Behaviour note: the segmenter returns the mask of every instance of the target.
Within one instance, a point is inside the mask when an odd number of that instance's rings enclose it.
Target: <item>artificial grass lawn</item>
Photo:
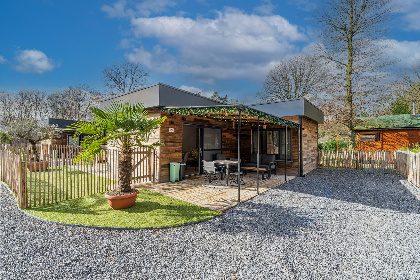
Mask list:
[[[198,221],[214,217],[222,214],[222,213],[205,208],[144,189],[139,189],[140,193],[138,194],[136,202],[133,207],[127,209],[113,210],[109,205],[103,193],[96,194],[81,198],[65,201],[55,204],[39,207],[30,208],[24,210],[28,213],[41,218],[54,221],[72,224],[109,227],[130,228],[145,228],[168,227],[181,225]]]
[[[64,168],[58,168],[50,167],[48,170],[35,172],[27,171],[27,187],[29,195],[28,202],[31,206],[44,204],[44,199],[47,204],[56,202],[55,199],[56,195],[59,201],[67,198],[65,197],[71,198],[80,197],[92,193],[93,189],[86,187],[94,184],[101,191],[105,191],[104,187],[111,184],[115,184],[115,181],[86,172],[74,169],[70,167]]]

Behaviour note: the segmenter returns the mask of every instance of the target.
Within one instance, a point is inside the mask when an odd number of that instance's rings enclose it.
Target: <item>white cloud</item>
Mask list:
[[[254,11],[259,13],[261,14],[268,15],[272,14],[273,10],[276,8],[275,5],[272,4],[271,0],[262,0],[263,4],[254,8]]]
[[[148,17],[153,14],[161,13],[167,11],[167,7],[173,7],[177,5],[176,1],[170,0],[147,0],[137,3],[132,0],[127,1],[125,0],[118,0],[112,5],[103,5],[100,9],[104,12],[111,18],[117,18],[139,16],[144,16]]]
[[[176,1],[168,0],[147,0],[135,5],[136,7],[137,13],[140,15],[147,16],[147,17],[153,14],[159,13],[167,11],[167,8],[176,6]]]
[[[310,0],[292,0],[288,2],[290,3],[288,4],[297,6],[298,9],[308,12],[315,10],[318,6],[316,3],[316,1]]]
[[[126,1],[124,0],[120,0],[116,2],[115,2],[113,6],[107,5],[102,6],[101,9],[103,12],[107,13],[108,16],[112,18],[116,18],[128,16],[127,15],[125,8],[126,6]]]
[[[183,85],[179,87],[179,88],[186,91],[194,93],[199,93],[203,96],[210,98],[213,95],[214,91],[204,91],[200,88],[199,88],[192,86]]]
[[[0,55],[0,64],[3,64],[7,62],[7,59]]]
[[[407,29],[410,30],[420,30],[420,0],[397,0],[399,1],[395,1],[395,5],[398,9],[398,13],[399,12],[403,14],[403,19],[407,24]]]
[[[378,42],[380,46],[383,46],[387,55],[393,60],[396,60],[398,65],[402,67],[410,67],[414,64],[420,62],[420,41],[399,41],[391,39],[386,40],[382,40]]]
[[[46,56],[46,54],[39,50],[20,50],[17,54],[15,58],[18,63],[13,67],[16,71],[26,73],[36,73],[41,74],[45,72],[53,70],[55,66],[54,65],[52,60]]]
[[[195,19],[180,17],[168,17],[164,16],[151,18],[140,17],[131,19],[134,34],[139,38],[155,38],[160,42],[152,50],[134,49],[132,53],[127,54],[128,58],[145,64],[149,67],[167,73],[179,73],[192,74],[199,80],[211,83],[216,79],[226,79],[247,78],[260,80],[274,61],[278,61],[288,55],[297,51],[296,42],[307,40],[306,36],[298,31],[298,27],[289,23],[286,19],[278,15],[264,16],[246,14],[236,9],[229,8],[217,13],[217,17],[213,19],[200,17]]]

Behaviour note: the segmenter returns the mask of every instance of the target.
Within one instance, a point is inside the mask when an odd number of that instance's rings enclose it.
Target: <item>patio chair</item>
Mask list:
[[[218,170],[216,170],[216,166],[215,166],[214,162],[208,161],[203,160],[203,170],[205,175],[203,181],[203,185],[208,181],[209,184],[212,184],[212,180],[216,180],[216,184],[220,184],[220,181],[222,177],[222,172]]]
[[[219,153],[215,155],[214,156],[215,160],[226,160],[225,154]],[[225,166],[223,165],[215,164],[216,168],[216,170],[217,170],[224,173],[226,170],[225,171]]]
[[[234,185],[238,185],[238,174],[239,176],[241,185],[245,185],[245,183],[243,179],[244,173],[242,172],[231,172],[233,173],[229,173],[229,180],[228,178],[229,185],[236,184]]]
[[[190,152],[186,152],[183,159],[183,163],[187,163],[187,162]]]

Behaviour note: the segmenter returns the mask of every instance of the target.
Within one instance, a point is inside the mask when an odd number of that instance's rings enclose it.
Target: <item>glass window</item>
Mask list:
[[[260,130],[260,154],[275,154],[277,159],[281,160],[285,160],[285,129],[279,129],[275,130]],[[253,129],[252,138],[252,153],[255,154],[257,153],[257,131]],[[287,134],[288,141],[287,154],[288,160],[292,159],[291,158],[291,131],[292,130],[288,129]]]
[[[204,128],[203,143],[203,148],[206,149],[221,149],[221,129],[219,128]]]

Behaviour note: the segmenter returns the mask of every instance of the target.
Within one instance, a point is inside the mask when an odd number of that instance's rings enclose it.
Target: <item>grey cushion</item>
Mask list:
[[[261,162],[262,164],[266,164],[266,165],[270,164],[270,163],[275,161],[275,155],[273,155],[263,154],[261,158]]]
[[[219,154],[221,153],[217,154],[216,153],[215,159],[218,160],[225,160],[226,158],[224,154]]]
[[[257,154],[251,154],[250,161],[250,163],[255,163],[256,165],[257,161]],[[261,162],[261,153],[260,155],[260,164]]]

